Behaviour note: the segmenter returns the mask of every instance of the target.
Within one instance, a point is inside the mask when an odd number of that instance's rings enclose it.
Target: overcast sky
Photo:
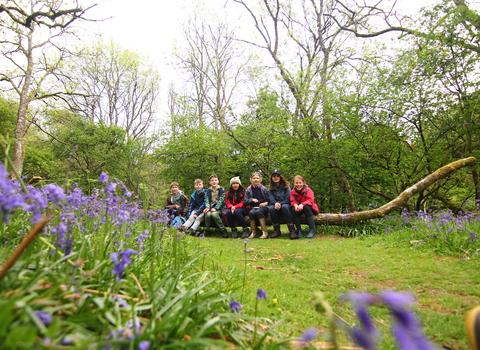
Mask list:
[[[164,106],[169,84],[175,80],[175,72],[169,64],[172,60],[171,55],[175,41],[180,41],[182,36],[181,28],[187,17],[187,13],[196,10],[191,7],[198,2],[196,0],[100,0],[101,2],[90,12],[96,18],[110,18],[100,23],[92,24],[92,30],[98,32],[106,39],[112,38],[114,42],[121,44],[123,48],[133,50],[148,56],[158,66],[158,70],[162,78],[161,85],[161,105]],[[227,6],[227,14],[224,7],[227,0],[204,0],[205,6],[211,8],[216,13],[237,18],[244,10],[240,5],[229,2]],[[410,12],[417,12],[420,7],[440,0],[397,0],[397,7]],[[244,18],[250,18],[245,12]]]

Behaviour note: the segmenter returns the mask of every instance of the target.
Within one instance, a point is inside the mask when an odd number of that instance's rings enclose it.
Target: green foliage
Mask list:
[[[8,130],[8,136],[13,137],[14,133],[17,116],[17,106],[12,102],[7,100],[0,96],[0,130],[3,130],[3,133],[5,136]]]
[[[161,164],[163,168],[159,170],[159,177],[163,179],[168,183],[172,181],[178,181],[183,189],[193,189],[194,180],[198,178],[203,179],[206,188],[208,185],[208,178],[211,174],[215,174],[219,177],[221,186],[226,186],[230,178],[242,171],[242,165],[236,163],[237,157],[231,146],[231,142],[223,132],[216,131],[204,126],[198,126],[196,127],[185,127],[178,133],[171,134],[171,128],[168,126],[164,132],[164,144],[156,150],[156,157]]]
[[[64,172],[58,175],[58,179],[69,179],[79,183],[82,188],[92,190],[94,183],[102,171],[107,172],[110,176],[122,178],[118,164],[124,162],[124,156],[127,142],[124,130],[118,127],[112,127],[101,124],[97,125],[91,122],[81,118],[72,116],[67,125],[63,126],[56,124],[56,138],[63,142],[56,142],[52,146],[55,157],[60,160],[64,165]]]

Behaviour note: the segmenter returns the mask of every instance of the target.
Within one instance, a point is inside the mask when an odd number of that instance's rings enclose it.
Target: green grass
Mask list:
[[[233,268],[239,272],[238,283],[243,285],[242,273],[246,271],[244,294],[239,300],[243,305],[250,305],[246,311],[251,314],[257,289],[261,288],[267,292],[267,300],[259,305],[258,313],[275,321],[283,320],[277,330],[288,336],[297,337],[308,327],[314,327],[323,332],[323,340],[328,340],[328,324],[326,316],[316,312],[310,302],[314,292],[321,291],[340,318],[351,324],[358,322],[349,303],[337,301],[340,294],[352,291],[364,291],[377,294],[383,290],[410,291],[416,298],[415,310],[419,317],[426,335],[439,347],[447,345],[457,349],[468,349],[468,343],[464,327],[464,318],[468,310],[480,304],[480,272],[477,259],[463,259],[457,256],[440,256],[427,244],[411,243],[411,233],[396,229],[387,235],[383,234],[347,238],[331,235],[319,235],[313,239],[289,240],[286,232],[278,239],[252,239],[247,244],[248,253],[244,254],[244,240],[237,240],[209,237],[201,241],[208,254],[210,263],[228,270]],[[381,349],[395,348],[388,332],[390,321],[387,309],[380,307],[372,307],[372,313],[383,334]]]
[[[480,232],[480,221],[475,213],[457,216],[446,213],[407,213],[350,227],[318,227],[318,237],[291,241],[285,232],[280,239],[253,240],[192,237],[167,226],[165,213],[145,210],[113,191],[117,182],[109,182],[104,189],[87,197],[75,189],[62,200],[54,196],[59,188],[44,188],[45,192],[17,193],[8,180],[2,185],[9,191],[3,196],[4,203],[21,201],[33,211],[11,209],[0,223],[0,264],[4,264],[32,227],[31,216],[45,214],[29,204],[51,198],[47,209],[54,218],[28,247],[0,282],[0,349],[7,349],[213,349],[292,349],[292,343],[310,327],[320,332],[314,343],[317,348],[332,340],[351,345],[346,331],[359,322],[351,304],[338,300],[344,293],[356,291],[380,294],[386,290],[409,291],[416,297],[415,308],[427,337],[439,347],[445,346],[459,350],[468,349],[463,323],[466,312],[480,303],[480,272],[478,268],[480,245],[476,232]],[[396,349],[396,344],[389,332],[392,323],[390,310],[382,303],[376,303],[368,309],[382,335],[378,349]],[[259,288],[266,292],[266,300],[256,299]],[[332,329],[332,318],[337,328]]]

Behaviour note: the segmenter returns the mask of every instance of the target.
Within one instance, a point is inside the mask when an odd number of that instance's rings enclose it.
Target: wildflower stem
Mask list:
[[[47,214],[44,218],[37,223],[30,231],[7,261],[5,263],[2,268],[0,272],[0,279],[1,281],[8,271],[14,264],[19,257],[28,246],[33,240],[37,234],[41,232],[51,219],[50,215]]]
[[[65,256],[63,255],[65,254],[59,251],[58,251],[57,247],[56,247],[50,242],[43,237],[39,237],[39,239],[51,249],[55,251],[55,253],[61,257]],[[71,264],[72,266],[76,266],[76,263],[70,259],[67,259],[67,262]],[[81,269],[80,270],[81,272]]]
[[[10,141],[8,137],[8,135],[6,139],[2,134],[2,138],[0,139],[0,143],[2,146],[4,150],[5,160],[5,164],[10,164],[12,168],[12,171],[21,186],[23,191],[26,193],[28,193],[26,186],[23,181],[21,176],[15,168],[14,164],[12,160],[9,155]]]

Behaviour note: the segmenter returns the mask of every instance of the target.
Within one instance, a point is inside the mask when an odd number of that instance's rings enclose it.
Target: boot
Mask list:
[[[266,224],[266,219],[264,218],[260,218],[258,219],[262,230],[262,236],[259,238],[264,239],[268,238],[268,230]]]
[[[276,238],[280,236],[281,234],[280,224],[274,224],[273,226],[274,230],[273,235],[272,233],[271,238]]]
[[[316,227],[313,215],[311,216],[307,216],[307,222],[309,226],[309,232],[307,236],[307,238],[314,238],[314,237],[316,234]]]
[[[236,227],[234,227],[234,229],[233,227],[231,231],[232,237],[233,238],[235,239],[238,238],[238,232]]]
[[[248,236],[248,239],[252,239],[255,238],[256,234],[257,228],[255,220],[250,220],[250,224],[251,232],[250,236]]]
[[[289,232],[290,237],[293,241],[293,239],[298,239],[297,233],[296,232],[295,227],[293,223],[289,224],[287,224],[287,225]]]
[[[222,236],[223,238],[227,238],[229,237],[228,234],[227,230],[224,228],[222,229],[221,230]]]
[[[296,232],[297,236],[297,238],[303,238],[303,233],[301,227],[301,218],[298,216],[294,216],[294,220],[295,226],[297,230]]]
[[[243,239],[247,239],[245,238],[249,237],[250,233],[249,229],[247,228],[249,227],[244,227],[243,229],[241,238]]]

